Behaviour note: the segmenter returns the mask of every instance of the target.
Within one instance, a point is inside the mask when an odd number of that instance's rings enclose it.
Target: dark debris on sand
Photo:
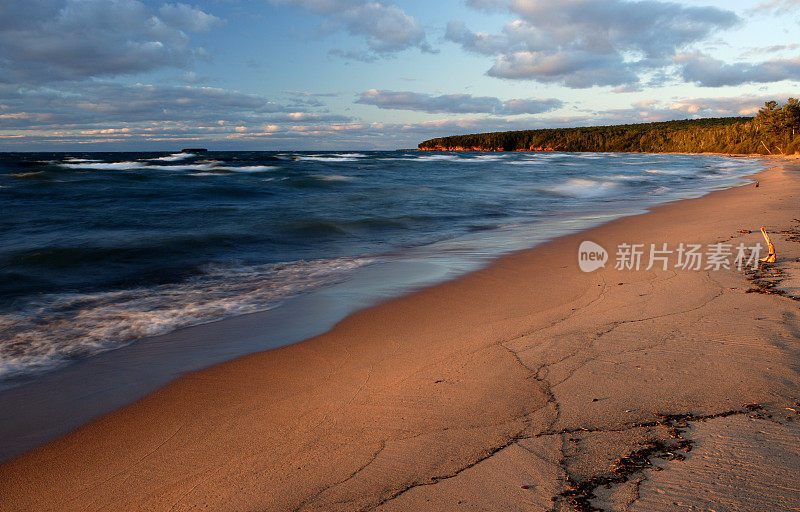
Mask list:
[[[777,287],[787,278],[785,271],[773,263],[760,262],[758,269],[747,268],[744,273],[747,279],[754,285],[745,292],[748,293],[756,293],[777,295],[794,300],[800,301],[800,296],[793,295]],[[791,242],[800,243],[800,219],[794,218],[793,222],[798,223],[788,229],[774,232],[782,235],[786,241]]]
[[[567,481],[568,489],[551,498],[555,505],[553,510],[564,510],[557,505],[564,505],[577,512],[605,512],[601,509],[590,503],[596,497],[594,491],[602,487],[610,488],[629,481],[632,476],[649,468],[660,472],[660,467],[653,465],[652,461],[656,459],[681,461],[685,459],[685,454],[692,450],[693,441],[683,435],[691,422],[705,421],[711,419],[743,414],[754,414],[761,418],[762,405],[756,404],[746,404],[741,409],[706,415],[684,414],[657,414],[659,420],[629,424],[629,428],[663,426],[668,428],[669,438],[665,440],[651,439],[639,448],[616,460],[610,473],[596,476],[584,481],[577,481],[570,475]]]

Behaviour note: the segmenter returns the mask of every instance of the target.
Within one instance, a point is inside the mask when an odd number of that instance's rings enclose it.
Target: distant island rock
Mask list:
[[[182,153],[199,153],[205,152],[209,151],[205,148],[185,148],[180,151]]]

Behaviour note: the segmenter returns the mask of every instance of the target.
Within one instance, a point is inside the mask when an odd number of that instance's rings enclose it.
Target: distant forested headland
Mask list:
[[[793,154],[800,151],[800,100],[791,98],[782,106],[775,101],[767,102],[755,117],[735,117],[698,119],[623,125],[497,132],[443,137],[424,141],[418,145],[419,150],[442,151],[555,151],[578,152],[645,152],[767,154]]]

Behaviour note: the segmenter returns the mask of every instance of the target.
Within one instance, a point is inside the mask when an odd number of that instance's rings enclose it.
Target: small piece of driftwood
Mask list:
[[[769,263],[775,263],[776,259],[775,249],[773,244],[770,239],[764,227],[762,225],[761,231],[767,243],[769,252],[767,256],[759,261]]]

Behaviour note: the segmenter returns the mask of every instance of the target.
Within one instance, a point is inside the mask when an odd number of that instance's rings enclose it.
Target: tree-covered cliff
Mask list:
[[[539,151],[636,152],[680,152],[695,153],[710,152],[748,154],[788,154],[800,152],[800,101],[791,98],[781,107],[775,101],[767,102],[755,118],[745,117],[713,118],[624,125],[497,132],[446,137],[432,139],[419,144],[419,150]]]

